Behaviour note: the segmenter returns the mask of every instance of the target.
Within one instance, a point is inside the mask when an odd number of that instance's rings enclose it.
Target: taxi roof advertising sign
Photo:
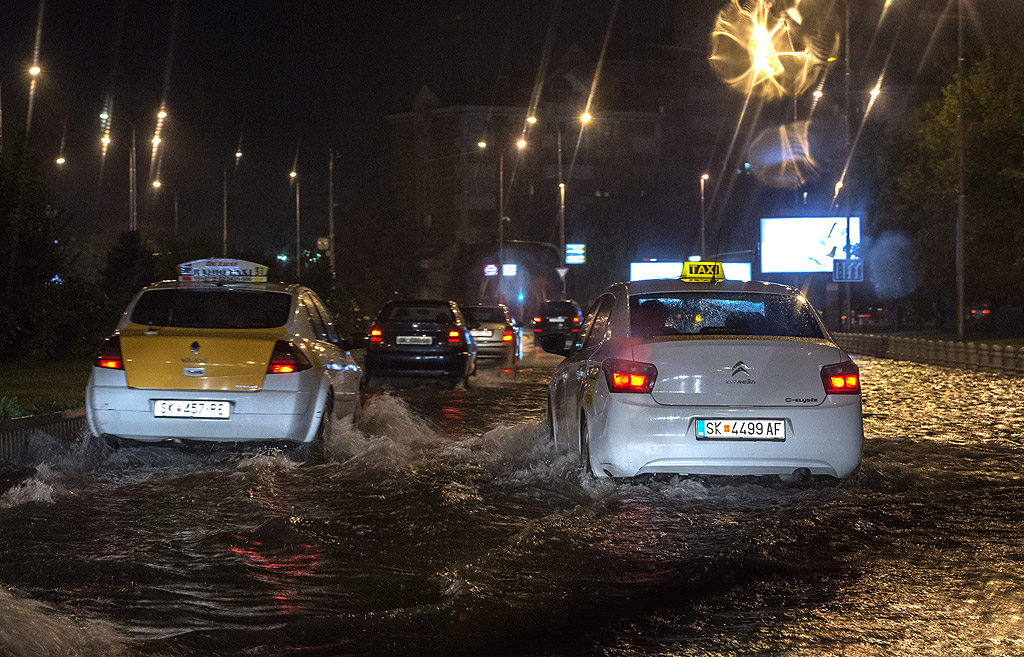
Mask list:
[[[179,275],[178,280],[184,282],[267,282],[268,266],[244,260],[222,258],[220,259],[201,259],[179,264]]]
[[[689,261],[683,263],[682,272],[680,279],[687,281],[704,281],[711,282],[725,279],[723,271],[722,263],[718,262],[704,261]]]

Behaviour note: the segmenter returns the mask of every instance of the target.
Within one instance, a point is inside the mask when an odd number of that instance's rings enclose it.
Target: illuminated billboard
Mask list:
[[[652,262],[633,262],[630,266],[630,281],[657,279],[679,279],[682,273],[683,263],[678,261],[668,262],[656,261]],[[735,262],[722,262],[723,270],[726,280],[750,281],[752,268],[751,263]]]
[[[861,239],[859,217],[799,217],[795,218],[761,218],[761,273],[780,273],[833,272],[833,260],[847,258],[847,223],[849,227],[851,250],[856,251]]]

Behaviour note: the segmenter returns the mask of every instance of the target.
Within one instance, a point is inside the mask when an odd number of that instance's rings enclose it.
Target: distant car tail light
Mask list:
[[[311,363],[302,351],[292,343],[284,340],[278,340],[275,344],[267,369],[267,374],[282,373],[293,373],[303,371],[312,368]]]
[[[371,343],[380,343],[383,341],[382,334],[382,330],[378,328],[372,328],[369,334]]]
[[[581,320],[582,319],[578,316],[574,316],[572,321],[574,322],[572,323],[579,324]]]
[[[452,329],[448,331],[448,343],[457,343],[461,342],[462,338],[462,332],[456,329]]]
[[[859,376],[859,367],[852,361],[845,362],[833,365],[829,365],[822,368],[821,375],[826,394],[859,394],[861,390]]]
[[[514,339],[514,335],[512,331],[509,331],[505,330],[502,338],[503,342],[509,342],[513,340]]]
[[[657,369],[653,364],[622,359],[608,359],[603,362],[602,367],[610,392],[617,393],[650,393],[654,386],[658,375]]]
[[[535,324],[540,324],[543,320],[541,316],[535,316],[533,320]]]
[[[107,338],[102,344],[94,362],[94,366],[103,368],[120,370],[124,369],[119,336],[114,335]]]

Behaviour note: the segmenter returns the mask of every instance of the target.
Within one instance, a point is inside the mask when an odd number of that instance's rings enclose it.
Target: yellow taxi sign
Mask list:
[[[680,279],[686,281],[697,281],[701,282],[706,281],[725,280],[723,266],[721,262],[706,261],[688,261],[683,263],[683,267]]]
[[[267,282],[268,267],[250,261],[226,258],[219,259],[201,259],[178,264],[179,273],[178,280],[184,282]]]

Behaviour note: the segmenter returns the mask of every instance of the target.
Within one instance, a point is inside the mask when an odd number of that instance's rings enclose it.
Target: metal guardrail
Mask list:
[[[1024,347],[1005,346],[996,344],[900,337],[889,335],[840,333],[832,335],[844,349],[854,354],[917,362],[987,372],[994,372],[1024,377]]]
[[[14,461],[26,451],[31,437],[35,432],[41,432],[69,442],[75,439],[80,433],[85,425],[85,409],[77,409],[36,416],[32,416],[10,420],[0,421],[0,462]]]

